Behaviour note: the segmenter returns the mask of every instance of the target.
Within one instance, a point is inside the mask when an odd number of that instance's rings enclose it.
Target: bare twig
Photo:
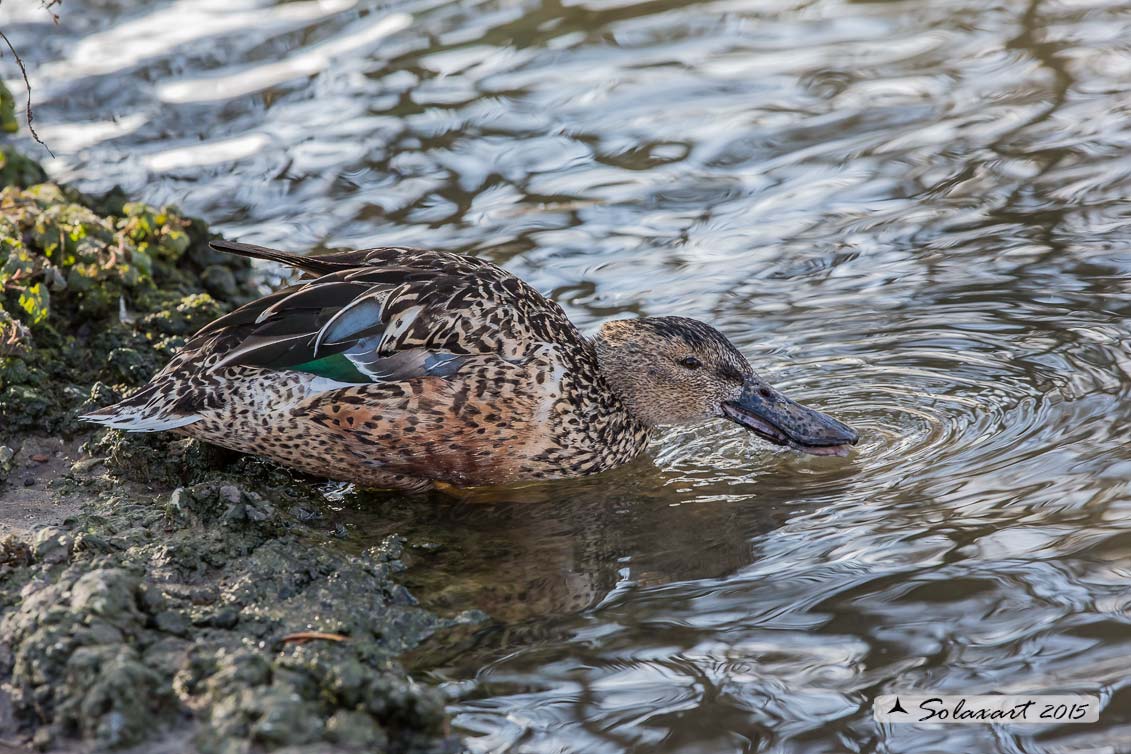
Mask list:
[[[22,75],[25,85],[27,96],[25,111],[27,126],[35,141],[45,148],[53,158],[55,154],[39,136],[33,125],[34,115],[32,105],[31,87],[25,66],[21,57],[5,33],[0,30],[0,37],[12,53]],[[40,0],[41,6],[51,14],[53,22],[57,24],[60,16],[50,8],[61,5],[62,0]]]
[[[45,148],[53,158],[54,154],[44,141],[40,138],[33,125],[32,90],[25,66],[20,56],[4,32],[0,30],[0,38],[5,42],[12,53],[21,72],[25,85],[27,96],[25,109],[26,121],[29,130],[35,141]]]
[[[52,11],[50,9],[55,6],[61,6],[63,0],[40,0],[41,6],[51,14],[54,23],[58,25],[59,19],[59,14]]]

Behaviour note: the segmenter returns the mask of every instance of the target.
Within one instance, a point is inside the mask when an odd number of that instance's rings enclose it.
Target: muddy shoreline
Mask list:
[[[478,621],[476,613],[444,618],[424,609],[399,582],[404,542],[394,535],[360,553],[343,540],[318,481],[299,477],[273,465],[170,435],[128,436],[112,431],[92,432],[75,418],[84,410],[109,403],[141,384],[197,327],[259,293],[248,263],[207,249],[208,228],[170,208],[151,207],[116,196],[93,198],[48,182],[39,166],[1,144],[0,285],[0,611],[0,745],[18,750],[176,752],[446,752],[460,749],[448,728],[441,692],[411,680],[397,658],[439,632]]]

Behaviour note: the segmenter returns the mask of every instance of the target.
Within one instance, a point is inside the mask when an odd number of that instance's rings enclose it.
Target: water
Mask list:
[[[1131,752],[1131,450],[1126,441],[1131,413],[1131,125],[1131,4],[1116,2],[865,2],[782,0],[401,3],[67,0],[57,28],[29,1],[4,3],[5,28],[32,67],[40,132],[57,153],[51,172],[92,192],[118,185],[153,202],[176,202],[232,237],[300,250],[396,243],[445,247],[497,260],[561,302],[584,329],[620,315],[678,313],[716,322],[779,387],[859,428],[864,438],[852,458],[810,458],[770,449],[729,424],[667,431],[644,460],[601,477],[419,504],[385,496],[348,496],[348,521],[360,538],[398,530],[426,543],[410,576],[442,608],[484,607],[497,622],[456,647],[431,650],[421,672],[449,683],[455,724],[474,752]],[[1095,692],[1105,704],[1098,726],[881,728],[870,720],[873,695],[915,689],[954,693]]]

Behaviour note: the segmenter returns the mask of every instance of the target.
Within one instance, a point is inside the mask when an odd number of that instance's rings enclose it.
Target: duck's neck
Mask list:
[[[572,394],[571,411],[575,420],[558,424],[585,438],[578,444],[595,454],[596,468],[608,468],[626,462],[640,453],[647,445],[651,435],[651,427],[640,420],[615,390],[601,365],[594,341],[588,339],[584,347],[575,352],[575,362],[567,371],[568,392]]]
[[[611,393],[621,405],[626,413],[635,421],[643,425],[650,430],[662,422],[656,414],[654,401],[641,400],[641,392],[638,388],[638,378],[631,357],[623,345],[614,345],[599,333],[592,338],[592,342],[600,373]]]

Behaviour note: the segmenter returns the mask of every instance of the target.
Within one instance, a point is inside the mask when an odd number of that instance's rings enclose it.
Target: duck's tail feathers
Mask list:
[[[318,257],[308,257],[257,245],[235,242],[222,239],[216,239],[209,242],[210,247],[217,251],[233,254],[249,258],[266,260],[279,263],[317,275],[324,275],[342,268],[342,264],[319,259]]]
[[[79,416],[81,420],[120,430],[135,432],[152,432],[176,429],[193,423],[202,417],[197,413],[183,414],[174,412],[168,400],[163,398],[156,385],[150,385],[132,396],[116,404]]]

